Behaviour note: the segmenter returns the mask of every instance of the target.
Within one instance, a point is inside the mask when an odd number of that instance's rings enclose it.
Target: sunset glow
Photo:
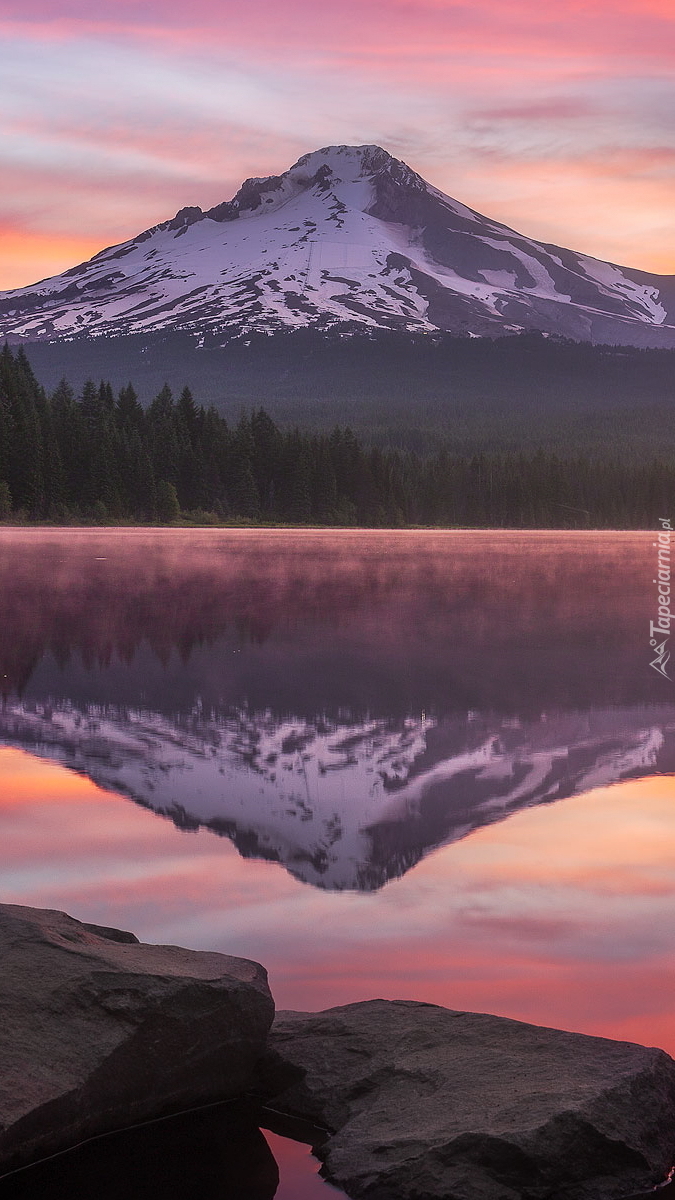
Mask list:
[[[65,910],[81,919],[133,929],[142,939],[244,955],[265,962],[278,1006],[312,1010],[376,996],[425,1000],[454,1008],[492,1012],[537,1023],[654,1044],[675,1052],[675,963],[670,932],[675,877],[675,782],[668,776],[628,782],[515,815],[432,854],[411,871],[374,894],[324,892],[299,883],[279,864],[241,858],[229,841],[207,831],[185,832],[124,798],[102,792],[86,779],[17,750],[0,750],[0,833],[5,853],[2,900]]]
[[[380,143],[450,195],[532,236],[643,269],[675,272],[673,193],[675,142],[672,126],[675,13],[666,0],[564,1],[552,8],[526,0],[480,0],[469,7],[450,0],[342,0],[328,7],[297,0],[287,3],[198,0],[187,8],[173,0],[107,1],[93,9],[81,0],[4,0],[0,7],[3,196],[0,202],[0,287],[21,286],[89,257],[93,250],[126,239],[192,203],[207,207],[230,197],[246,176],[281,172],[305,151],[333,143]]]

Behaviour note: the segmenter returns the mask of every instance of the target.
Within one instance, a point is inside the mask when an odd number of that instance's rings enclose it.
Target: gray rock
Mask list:
[[[93,1135],[201,1104],[241,1094],[263,1049],[274,1010],[264,969],[249,960],[170,947],[140,944],[131,934],[81,923],[60,912],[4,905],[0,907],[0,1171],[5,1171],[77,1143]]]
[[[493,1016],[459,1012],[414,1002],[373,1000],[315,1013],[279,1013],[272,1029],[269,1052],[261,1064],[258,1089],[272,1108],[322,1124],[332,1135],[317,1149],[330,1178],[354,1197],[381,1200],[607,1200],[645,1190],[665,1178],[675,1158],[675,1064],[664,1052],[631,1044],[542,1028]]]

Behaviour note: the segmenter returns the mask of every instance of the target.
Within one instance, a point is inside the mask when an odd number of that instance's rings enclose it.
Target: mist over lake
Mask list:
[[[672,1032],[673,772],[675,709],[668,681],[649,669],[648,624],[653,605],[652,534],[586,533],[117,530],[7,530],[0,535],[2,844],[4,901],[64,909],[77,917],[134,930],[142,939],[243,954],[266,963],[279,1007],[314,1008],[374,996],[414,998],[673,1048]]]

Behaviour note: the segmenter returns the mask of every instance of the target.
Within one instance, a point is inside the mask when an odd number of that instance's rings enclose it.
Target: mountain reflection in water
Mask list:
[[[6,694],[0,720],[1,741],[56,760],[190,829],[202,826],[230,838],[242,855],[280,862],[301,881],[329,889],[374,890],[405,872],[430,850],[519,810],[648,773],[672,771],[675,763],[675,710],[667,684],[648,669],[647,622],[652,551],[650,535],[232,531],[15,532],[0,534],[0,670]]]
[[[322,888],[372,890],[403,874],[434,847],[451,842],[523,808],[659,770],[673,770],[675,709],[663,707],[593,711],[525,722],[476,715],[464,720],[366,720],[360,724],[290,719],[280,722],[269,715],[241,712],[228,718],[198,714],[171,720],[152,712],[14,703],[0,714],[0,736],[5,744],[23,747],[86,774],[103,788],[124,794],[188,830],[203,827],[230,838],[242,855],[280,862],[299,880]]]
[[[3,900],[65,909],[86,920],[133,929],[141,938],[250,956],[267,965],[278,1007],[315,1008],[375,996],[424,1000],[675,1048],[675,955],[673,951],[675,812],[673,685],[649,668],[648,627],[654,612],[654,534],[436,533],[329,531],[1,531],[0,536],[0,854]]]

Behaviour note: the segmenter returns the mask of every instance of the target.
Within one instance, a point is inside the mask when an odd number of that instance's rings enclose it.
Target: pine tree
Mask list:
[[[12,499],[9,487],[5,480],[0,478],[0,520],[6,520],[10,515],[12,511]]]
[[[252,440],[251,459],[252,469],[261,501],[263,511],[270,515],[275,512],[277,505],[281,474],[283,470],[283,438],[278,428],[262,408],[251,414],[250,427]]]
[[[6,459],[6,479],[16,508],[25,510],[31,517],[38,518],[43,514],[45,502],[44,482],[42,466],[43,438],[38,407],[40,391],[22,347],[15,359],[6,345],[0,358],[0,390],[8,418],[3,420],[8,443],[5,449]]]
[[[158,520],[163,523],[169,523],[178,519],[180,513],[180,509],[176,490],[173,484],[166,480],[162,480],[157,484],[156,495],[156,504]]]
[[[129,433],[134,432],[141,435],[145,425],[145,415],[131,382],[120,390],[116,407],[116,419],[119,428]]]
[[[175,488],[178,482],[180,451],[176,432],[175,409],[171,390],[166,384],[151,403],[147,415],[150,444],[150,452],[155,477],[170,482]]]

